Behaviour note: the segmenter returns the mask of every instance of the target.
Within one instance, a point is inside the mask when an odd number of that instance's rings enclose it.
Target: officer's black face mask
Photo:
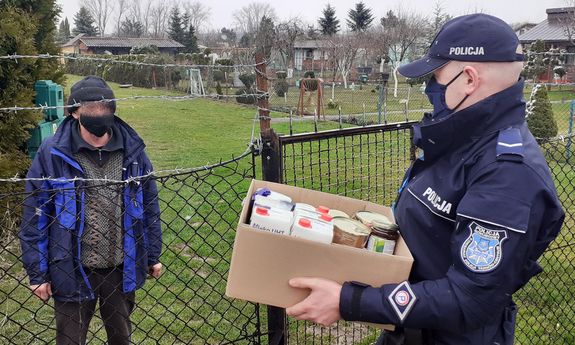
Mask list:
[[[94,115],[80,114],[79,119],[81,125],[89,132],[98,137],[101,137],[111,130],[114,123],[114,114],[98,115]]]
[[[451,109],[447,106],[446,101],[446,93],[447,87],[455,81],[463,72],[463,70],[460,72],[445,85],[438,83],[435,77],[436,76],[432,76],[428,83],[426,87],[425,92],[430,102],[433,106],[432,118],[437,119],[449,115],[457,110],[462,103],[466,100],[469,95],[466,95],[459,103],[455,108]]]

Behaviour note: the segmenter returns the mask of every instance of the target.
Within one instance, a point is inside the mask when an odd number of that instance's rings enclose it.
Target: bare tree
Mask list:
[[[81,0],[80,4],[87,9],[92,16],[95,20],[99,31],[101,36],[104,36],[106,27],[110,16],[114,8],[114,0]]]
[[[156,3],[151,7],[150,12],[150,35],[157,38],[162,37],[166,37],[169,15],[170,8],[172,7],[173,2],[168,0],[164,1],[160,1]]]
[[[333,35],[328,40],[330,54],[333,60],[336,71],[334,78],[336,80],[338,73],[342,76],[345,88],[347,88],[347,79],[355,63],[356,57],[358,52],[361,47],[363,40],[359,38],[364,37],[359,33],[346,32],[339,35]]]
[[[444,9],[444,1],[442,0],[440,1],[436,1],[434,4],[433,16],[431,18],[429,22],[429,26],[427,38],[428,38],[428,43],[431,44],[436,35],[443,26],[447,22],[452,19],[452,16],[446,13]]]
[[[385,17],[381,18],[381,23],[383,27],[384,38],[390,53],[389,58],[394,65],[394,69],[393,73],[395,85],[395,94],[396,96],[398,83],[397,76],[397,69],[407,56],[409,52],[418,56],[418,48],[427,43],[422,41],[425,37],[426,29],[429,25],[426,19],[419,14],[412,11],[406,11],[400,8],[395,12],[389,10]]]
[[[244,33],[251,34],[255,34],[259,30],[259,26],[261,21],[264,16],[271,19],[275,21],[277,18],[274,8],[270,5],[266,3],[256,2],[252,2],[238,10],[233,12],[234,21],[237,27]]]
[[[555,14],[554,13],[555,19],[562,27],[565,34],[571,45],[575,45],[575,0],[565,0],[566,8],[564,8],[564,12]]]
[[[297,17],[295,17],[279,23],[276,27],[276,42],[275,46],[283,63],[283,65],[289,68],[293,67],[294,57],[294,44],[296,40],[304,36],[305,36],[305,26],[301,19]]]
[[[127,1],[129,0],[117,0],[116,2],[117,6],[117,10],[116,29],[115,29],[118,34],[120,31],[121,24],[125,9],[126,9]]]
[[[198,1],[189,2],[187,1],[182,3],[183,12],[188,14],[191,24],[197,32],[203,31],[205,30],[211,15],[211,8],[205,5]]]
[[[142,24],[145,33],[149,35],[152,30],[152,23],[155,19],[152,12],[154,5],[161,7],[169,8],[171,4],[171,1],[153,0],[129,0],[130,2],[127,8],[127,13],[126,18],[131,20]]]

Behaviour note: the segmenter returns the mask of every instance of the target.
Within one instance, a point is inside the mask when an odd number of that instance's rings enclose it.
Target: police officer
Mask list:
[[[319,278],[295,278],[290,281],[291,286],[311,289],[310,297],[286,310],[289,316],[328,325],[340,319],[398,325],[396,332],[382,334],[377,344],[513,344],[516,310],[511,296],[543,269],[536,262],[560,230],[564,217],[547,164],[525,122],[524,82],[520,77],[523,57],[517,36],[507,24],[498,18],[483,14],[473,14],[455,18],[444,25],[429,48],[427,56],[399,68],[400,73],[411,78],[433,74],[425,91],[434,108],[414,128],[414,142],[424,153],[408,170],[394,210],[402,235],[415,258],[409,281],[374,287],[355,282],[338,283]]]

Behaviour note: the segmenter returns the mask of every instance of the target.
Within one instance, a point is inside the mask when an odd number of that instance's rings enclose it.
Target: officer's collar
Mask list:
[[[471,141],[475,138],[490,134],[507,127],[522,123],[525,119],[525,103],[523,96],[524,79],[520,79],[516,84],[469,107],[445,117],[435,120],[429,114],[425,115],[423,120],[414,126],[414,143],[424,151],[425,161],[430,161]]]

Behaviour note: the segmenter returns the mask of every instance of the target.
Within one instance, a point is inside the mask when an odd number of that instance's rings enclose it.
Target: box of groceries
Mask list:
[[[376,286],[391,283],[397,283],[407,280],[413,263],[413,258],[398,230],[390,208],[369,202],[307,189],[257,180],[253,180],[243,204],[235,239],[226,290],[226,296],[284,308],[292,306],[307,297],[309,290],[289,287],[288,281],[295,277],[321,277],[342,283],[346,281],[357,281]]]

